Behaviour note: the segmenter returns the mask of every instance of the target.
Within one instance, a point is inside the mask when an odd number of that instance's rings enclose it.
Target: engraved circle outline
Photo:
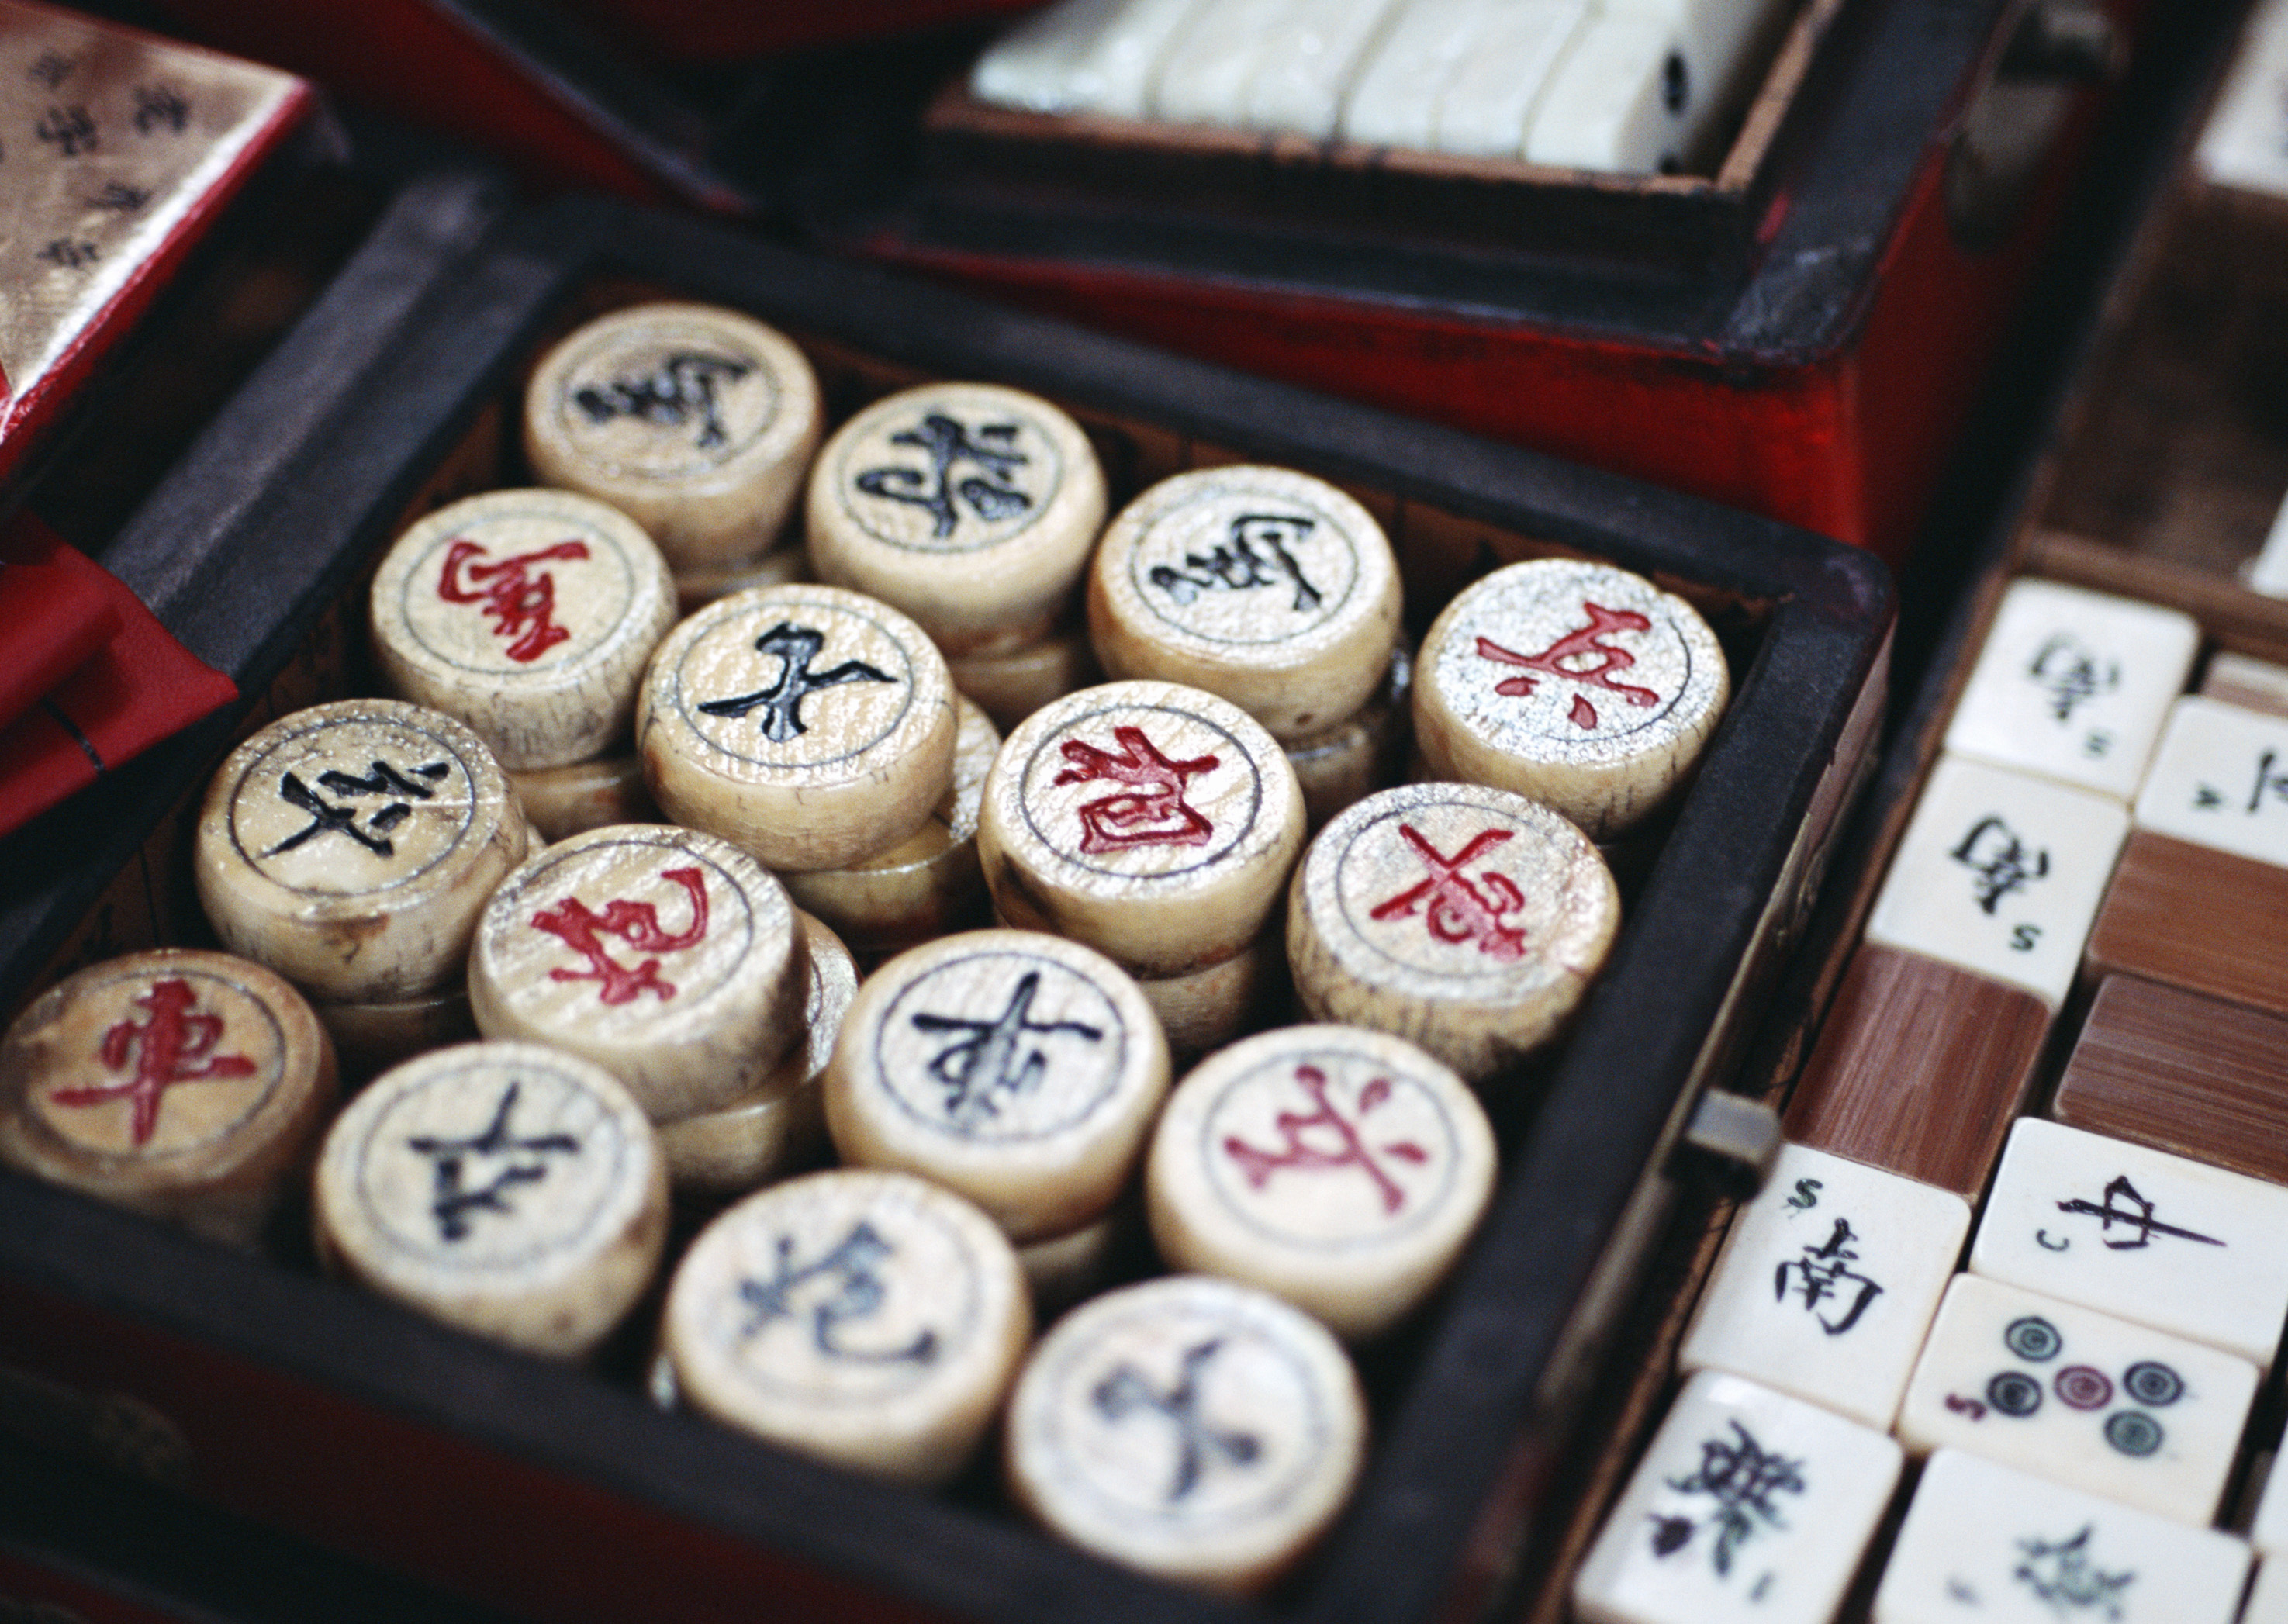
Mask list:
[[[2013,1419],[2026,1419],[2037,1414],[2042,1406],[2045,1388],[2039,1379],[2022,1371],[2006,1369],[1990,1377],[1984,1390],[1987,1402],[1995,1412]]]
[[[1235,734],[1211,717],[1162,702],[1120,700],[1072,718],[1050,730],[1027,758],[1017,782],[1016,794],[1027,830],[1058,860],[1076,868],[1111,878],[1154,885],[1204,872],[1223,860],[1248,840],[1260,820],[1265,795],[1262,768]],[[1225,740],[1245,764],[1249,773],[1248,810],[1233,837],[1189,866],[1144,875],[1101,867],[1061,846],[1039,828],[1029,791],[1042,755],[1083,725],[1116,712],[1155,712],[1200,724]]]
[[[2102,1428],[2102,1433],[2108,1445],[2122,1454],[2133,1459],[2147,1458],[2157,1452],[2166,1438],[2166,1430],[2157,1420],[2140,1410],[2122,1409],[2107,1417]]]
[[[231,785],[226,823],[232,848],[247,867],[266,882],[295,895],[343,899],[380,895],[409,885],[462,850],[475,822],[481,794],[479,777],[457,749],[437,733],[400,717],[362,711],[325,717],[281,735],[250,761]],[[355,891],[321,890],[291,884],[270,874],[247,850],[238,833],[238,808],[249,781],[261,765],[286,746],[328,729],[361,723],[394,728],[429,741],[449,757],[470,786],[460,827],[428,862],[385,883]]]
[[[1012,409],[1006,414],[1034,432],[1049,456],[1051,478],[1045,494],[1035,499],[1026,518],[1013,528],[970,545],[920,545],[884,534],[854,503],[854,477],[847,465],[862,446],[875,440],[876,416],[888,422],[895,415],[886,408],[897,402],[900,410],[925,414],[934,408],[930,400],[910,400],[902,392],[870,407],[846,424],[836,438],[842,442],[837,450],[833,477],[834,498],[846,518],[870,538],[899,551],[931,557],[950,557],[987,553],[1027,534],[1058,502],[1066,488],[1065,454],[1050,431],[1029,409]],[[957,536],[961,526],[957,507]]]
[[[719,616],[715,623],[695,630],[679,654],[673,671],[672,711],[679,727],[707,751],[779,774],[800,774],[849,761],[873,750],[899,731],[915,707],[918,685],[913,654],[902,638],[871,615],[834,601],[775,598],[765,604],[740,605]],[[745,755],[719,745],[690,718],[698,707],[686,699],[685,669],[703,642],[735,621],[750,623],[757,614],[768,614],[784,604],[846,617],[873,628],[896,647],[904,672],[898,679],[904,691],[902,701],[880,733],[836,757],[798,762],[782,762]],[[683,624],[690,625],[711,611],[704,608]],[[743,638],[749,651],[753,653],[753,638]]]
[[[1299,628],[1275,638],[1243,638],[1216,637],[1172,617],[1145,590],[1147,582],[1138,580],[1136,573],[1145,544],[1164,522],[1180,517],[1186,509],[1234,495],[1244,498],[1253,494],[1241,481],[1232,480],[1185,495],[1188,498],[1156,515],[1128,549],[1125,574],[1136,597],[1152,616],[1186,638],[1222,648],[1267,649],[1316,634],[1337,622],[1343,610],[1356,598],[1368,570],[1360,541],[1316,502],[1266,496],[1267,504],[1282,503],[1310,511],[1341,540],[1351,564],[1348,580],[1339,598]]]
[[[1532,741],[1556,741],[1566,744],[1617,745],[1668,720],[1680,706],[1686,695],[1692,691],[1697,669],[1693,642],[1668,600],[1671,596],[1647,581],[1641,583],[1649,590],[1655,622],[1674,639],[1682,654],[1683,669],[1674,693],[1633,726],[1607,730],[1601,727],[1583,736],[1577,729],[1572,738],[1554,731],[1527,727],[1515,720],[1515,710],[1502,711],[1503,733]],[[1450,648],[1452,661],[1485,661],[1489,658],[1476,653],[1475,639],[1499,630],[1498,611],[1490,617],[1495,623],[1490,626],[1474,623],[1468,613],[1458,614],[1449,628],[1447,638],[1433,658],[1425,663],[1442,675],[1448,665]],[[1478,725],[1473,717],[1490,713],[1497,701],[1505,701],[1510,698],[1494,693],[1495,684],[1509,678],[1498,675],[1491,682],[1468,682],[1467,691],[1482,693],[1482,703],[1466,708],[1449,701],[1447,709],[1489,747],[1506,753],[1518,754],[1487,728]],[[1599,569],[1609,569],[1613,574],[1627,576],[1630,573],[1602,566]],[[1509,669],[1505,662],[1487,661],[1503,670]],[[1490,600],[1498,600],[1499,593],[1489,592],[1483,595]],[[1537,761],[1547,759],[1537,752],[1527,759]],[[1625,702],[1614,694],[1613,702]],[[1561,757],[1569,757],[1570,752],[1561,752]],[[1633,592],[1640,589],[1633,584],[1630,590]],[[1465,673],[1456,670],[1458,679]]]
[[[427,566],[455,541],[478,539],[465,530],[449,530],[441,526],[438,537],[404,573],[398,597],[396,619],[420,649],[449,669],[485,678],[499,685],[534,685],[586,671],[609,655],[632,622],[640,593],[632,566],[619,541],[589,520],[566,516],[560,522],[586,532],[583,539],[601,542],[620,572],[621,602],[615,617],[576,655],[505,670],[468,663],[435,646],[422,633],[409,601]],[[487,512],[485,521],[539,518],[556,524],[560,518],[542,508]],[[481,604],[460,605],[482,617],[485,612]]]
[[[1490,960],[1489,970],[1460,971],[1424,964],[1387,951],[1355,922],[1344,874],[1359,843],[1371,831],[1394,820],[1416,815],[1426,809],[1455,806],[1466,808],[1549,846],[1549,836],[1532,823],[1504,809],[1484,805],[1466,795],[1410,800],[1362,822],[1330,857],[1334,866],[1331,883],[1335,910],[1346,937],[1378,958],[1416,976],[1432,976],[1458,984],[1499,986],[1528,977],[1545,976],[1551,969],[1546,961],[1545,918],[1541,934],[1529,940],[1526,957],[1507,965]],[[1565,864],[1563,891],[1571,890],[1570,864]],[[1307,865],[1316,853],[1315,850],[1305,854]],[[1457,784],[1448,787],[1464,790],[1471,787]]]
[[[765,439],[781,417],[786,393],[775,367],[741,337],[736,342],[722,341],[719,346],[751,362],[767,398],[765,409],[751,433],[713,459],[659,472],[595,456],[585,441],[584,425],[572,416],[571,403],[575,389],[584,378],[586,365],[608,346],[640,347],[625,342],[631,328],[642,331],[642,323],[635,320],[613,320],[625,312],[600,317],[590,326],[605,329],[592,333],[586,346],[570,353],[560,365],[553,405],[559,431],[567,443],[578,450],[584,463],[617,478],[664,485],[702,479],[720,472]],[[695,342],[712,345],[719,341],[714,324],[686,311],[671,315],[655,314],[643,318],[667,329],[679,324],[709,336]],[[629,312],[642,311],[641,305],[627,307]]]
[[[2063,1338],[2051,1321],[2038,1313],[2015,1317],[2004,1329],[2003,1339],[2006,1347],[2014,1354],[2032,1363],[2042,1363],[2058,1356],[2063,1346]]]
[[[2167,1407],[2184,1396],[2185,1385],[2182,1377],[2171,1367],[2162,1361],[2148,1359],[2133,1362],[2124,1373],[2120,1387],[2136,1402],[2153,1407]],[[2150,1377],[2158,1377],[2166,1384],[2150,1392],[2140,1390],[2141,1387],[2151,1385]]]

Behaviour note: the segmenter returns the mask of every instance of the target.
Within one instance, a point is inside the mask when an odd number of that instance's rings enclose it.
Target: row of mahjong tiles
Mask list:
[[[1962,1619],[2160,1618],[2193,1623],[2288,1619],[2288,1489],[2240,1493],[2247,1536],[2215,1531],[2288,1313],[2288,1011],[2264,970],[2284,957],[2276,933],[2208,940],[2205,953],[2151,942],[2159,914],[2213,918],[2219,884],[2276,921],[2288,871],[2288,670],[2220,652],[2197,695],[2183,693],[2202,646],[2197,625],[2173,611],[2028,578],[2007,589],[1786,1121],[1789,1141],[1763,1193],[1738,1213],[1677,1357],[1689,1379],[1575,1580],[1582,1617],[1617,1623],[1831,1618],[1854,1583],[1871,1584],[1878,1624]],[[2101,981],[2046,1115],[2026,1115],[2041,1053],[2079,978]],[[1867,1562],[1907,1456],[1927,1461],[1887,1558]],[[2250,1565],[2263,1565],[2244,1615]]]

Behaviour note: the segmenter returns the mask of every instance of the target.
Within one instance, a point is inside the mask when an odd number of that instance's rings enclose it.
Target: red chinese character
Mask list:
[[[1444,943],[1471,942],[1489,956],[1505,962],[1521,959],[1526,952],[1522,931],[1502,923],[1501,918],[1523,906],[1523,895],[1508,877],[1490,869],[1480,872],[1475,883],[1462,872],[1463,867],[1490,849],[1512,839],[1512,831],[1488,828],[1472,838],[1452,859],[1444,856],[1410,825],[1401,824],[1400,833],[1430,870],[1430,876],[1373,907],[1370,917],[1379,921],[1407,917],[1426,902],[1425,924],[1431,935]]]
[[[1521,655],[1481,635],[1476,641],[1480,656],[1619,694],[1630,704],[1641,708],[1658,703],[1655,691],[1615,681],[1612,674],[1634,665],[1634,655],[1599,640],[1615,631],[1642,631],[1650,630],[1651,621],[1640,612],[1610,609],[1585,600],[1582,606],[1591,622],[1561,637],[1537,655]],[[1598,725],[1598,714],[1586,694],[1575,694],[1569,716],[1577,726],[1590,730]],[[1535,693],[1537,679],[1530,675],[1505,679],[1495,686],[1497,694],[1519,698]],[[1594,665],[1569,668],[1561,661],[1592,656],[1600,658]]]
[[[67,1106],[91,1106],[123,1097],[132,1101],[131,1141],[139,1147],[147,1143],[155,1129],[165,1089],[180,1082],[250,1076],[256,1070],[255,1062],[241,1055],[213,1055],[225,1026],[221,1017],[192,1012],[197,996],[185,979],[171,978],[156,982],[136,1003],[150,1013],[147,1023],[124,1018],[106,1030],[98,1053],[102,1063],[115,1071],[123,1069],[135,1056],[135,1075],[123,1083],[59,1089],[50,1097]]]
[[[1284,1149],[1273,1153],[1248,1144],[1235,1135],[1225,1137],[1222,1148],[1240,1166],[1251,1188],[1261,1189],[1275,1172],[1283,1169],[1329,1171],[1356,1166],[1374,1183],[1386,1213],[1395,1213],[1404,1205],[1404,1192],[1376,1160],[1376,1151],[1364,1143],[1357,1123],[1345,1117],[1328,1097],[1328,1079],[1317,1066],[1299,1065],[1295,1078],[1317,1108],[1307,1114],[1283,1111],[1275,1115],[1275,1127],[1284,1139]],[[1362,1119],[1389,1100],[1393,1086],[1388,1079],[1377,1077],[1361,1089],[1357,1114]],[[1427,1153],[1413,1141],[1399,1140],[1376,1147],[1383,1155],[1418,1166],[1427,1162]],[[1323,1129],[1326,1137],[1318,1145],[1305,1142],[1305,1134]]]
[[[1188,761],[1172,761],[1135,725],[1123,725],[1113,730],[1119,755],[1078,741],[1066,741],[1060,749],[1071,765],[1052,780],[1056,785],[1107,780],[1132,787],[1078,807],[1084,828],[1082,852],[1092,853],[1154,844],[1196,845],[1206,843],[1213,834],[1212,822],[1182,799],[1188,780],[1219,766],[1220,758],[1213,754]]]
[[[449,546],[439,580],[438,594],[445,602],[481,604],[497,636],[514,639],[507,652],[510,658],[522,663],[535,661],[551,646],[568,639],[571,633],[552,621],[554,590],[552,574],[544,571],[528,575],[528,566],[554,560],[583,560],[591,557],[586,543],[575,540],[497,561],[469,563],[487,551],[480,543],[457,538]]]
[[[663,1003],[677,995],[676,986],[659,978],[660,959],[649,956],[631,970],[611,958],[600,937],[615,935],[640,952],[656,954],[683,950],[697,945],[708,933],[709,908],[701,871],[695,867],[665,871],[662,876],[679,885],[689,895],[694,916],[685,931],[672,935],[662,930],[653,904],[618,899],[608,902],[600,916],[575,897],[535,914],[531,924],[557,936],[588,961],[588,970],[551,969],[550,978],[557,981],[598,980],[602,1002],[616,1006],[632,1002],[646,990],[655,993]]]

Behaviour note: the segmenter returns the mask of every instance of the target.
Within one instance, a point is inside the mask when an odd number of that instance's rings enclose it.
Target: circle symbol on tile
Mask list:
[[[2088,1366],[2073,1366],[2060,1369],[2054,1377],[2053,1387],[2061,1402],[2074,1409],[2086,1411],[2101,1409],[2111,1400],[2114,1390],[2112,1381],[2101,1372]]]
[[[2062,1337],[2052,1323],[2038,1316],[2026,1316],[2013,1321],[2006,1329],[2004,1338],[2006,1344],[2014,1355],[2032,1362],[2041,1362],[2056,1356],[2062,1347]]]
[[[2159,1448],[2165,1435],[2159,1423],[2140,1411],[2125,1410],[2109,1416],[2104,1426],[2104,1435],[2109,1444],[2120,1453],[2136,1458],[2149,1456]]]
[[[2038,1380],[2022,1372],[2006,1370],[1990,1379],[1986,1390],[1987,1400],[1994,1410],[2014,1418],[2025,1418],[2036,1413],[2042,1404],[2042,1388]]]
[[[2183,1379],[2171,1367],[2159,1362],[2148,1360],[2132,1365],[2125,1374],[2122,1385],[2128,1395],[2140,1403],[2157,1407],[2172,1404],[2183,1395]]]

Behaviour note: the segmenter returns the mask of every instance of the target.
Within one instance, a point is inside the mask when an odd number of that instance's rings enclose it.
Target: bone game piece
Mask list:
[[[631,754],[599,757],[556,768],[508,773],[532,828],[545,841],[560,841],[577,833],[610,825],[658,820],[658,814],[644,781],[640,762]]]
[[[663,1250],[668,1216],[665,1171],[643,1112],[610,1074],[586,1061],[533,1044],[485,1042],[438,1050],[384,1074],[359,1095],[330,1130],[316,1177],[315,1219],[322,1254],[366,1287],[460,1328],[537,1353],[572,1358],[593,1346],[620,1320],[649,1281]]]
[[[1105,482],[1087,436],[1063,411],[1036,397],[992,384],[946,383],[923,385],[880,400],[842,425],[822,451],[806,502],[810,558],[821,580],[870,594],[911,615],[949,656],[1001,654],[1040,640],[1062,613],[1104,523]]]
[[[545,356],[526,390],[524,432],[528,458],[539,479],[608,502],[641,525],[676,569],[719,567],[754,558],[769,550],[796,498],[822,430],[822,407],[814,375],[798,349],[775,330],[736,312],[699,305],[664,303],[638,305],[603,316],[572,333]]]
[[[794,914],[783,886],[743,851],[716,837],[680,828],[613,825],[560,843],[511,875],[488,903],[473,944],[468,980],[474,1016],[487,1038],[545,1043],[581,1056],[614,1073],[656,1121],[723,1106],[756,1088],[799,1038],[806,980],[797,962]]]
[[[107,961],[78,972],[49,989],[20,1017],[0,1043],[0,1162],[178,1224],[224,1243],[250,1248],[279,1198],[306,1170],[337,1092],[334,1053],[309,1006],[284,980],[259,965],[220,954],[163,948]]]
[[[773,869],[840,868],[875,855],[917,832],[950,786],[957,734],[954,694],[943,660],[918,625],[879,601],[831,586],[792,585],[735,594],[679,624],[655,653],[638,701],[637,744],[656,800],[671,819],[728,838]]]
[[[228,949],[273,967],[320,998],[352,1002],[389,1001],[433,988],[459,973],[471,934],[489,894],[523,856],[530,835],[513,791],[489,750],[465,725],[441,713],[394,700],[349,700],[292,713],[251,736],[233,751],[208,787],[195,841],[194,865],[199,897],[210,922]]]

